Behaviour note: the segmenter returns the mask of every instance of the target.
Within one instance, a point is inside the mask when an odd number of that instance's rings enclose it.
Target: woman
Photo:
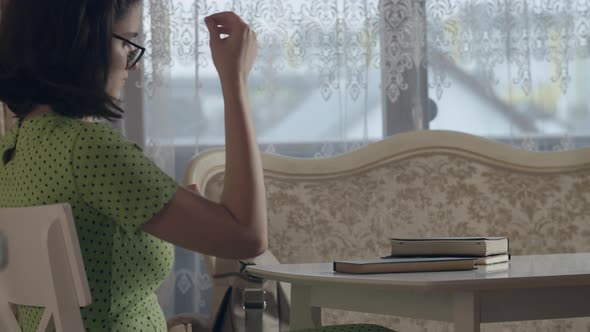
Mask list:
[[[117,103],[130,70],[136,69],[144,49],[133,41],[139,35],[141,0],[17,0],[4,5],[0,31],[0,99],[13,110],[19,121],[0,143],[0,207],[20,207],[68,202],[72,207],[93,302],[81,310],[86,331],[166,331],[166,321],[153,293],[172,268],[173,244],[209,255],[230,258],[245,258],[259,255],[267,249],[266,205],[260,158],[250,113],[247,89],[247,78],[255,59],[256,36],[239,17],[229,12],[214,14],[205,20],[211,36],[211,51],[221,82],[225,105],[226,147],[227,153],[225,182],[221,203],[215,203],[178,185],[144,156],[140,149],[102,123],[82,121],[86,118],[116,119],[121,117],[122,111]],[[19,318],[23,331],[35,331],[43,309],[20,306]],[[374,326],[359,326],[354,331],[377,331]],[[229,38],[221,39],[219,34],[228,34]]]

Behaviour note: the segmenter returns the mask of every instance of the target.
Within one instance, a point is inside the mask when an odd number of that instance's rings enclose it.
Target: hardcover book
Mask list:
[[[475,263],[475,258],[457,257],[426,257],[422,258],[382,258],[366,260],[357,260],[335,261],[333,269],[336,272],[358,274],[381,273],[416,272],[441,271],[468,270],[474,269]]]
[[[391,238],[391,256],[476,256],[480,257],[505,254],[509,254],[509,243],[508,238],[504,237],[443,237],[439,238]]]

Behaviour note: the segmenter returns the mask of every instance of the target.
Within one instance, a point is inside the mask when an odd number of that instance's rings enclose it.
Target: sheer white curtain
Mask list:
[[[172,175],[180,179],[188,159],[198,151],[223,144],[223,107],[219,84],[208,50],[208,34],[202,19],[207,15],[222,10],[236,10],[253,28],[259,36],[259,56],[250,80],[253,110],[259,140],[264,151],[303,157],[321,158],[348,151],[393,134],[409,130],[438,129],[457,130],[495,139],[527,149],[558,150],[588,145],[590,129],[589,94],[585,88],[589,75],[590,0],[239,0],[145,0],[143,17],[144,43],[148,49],[136,87],[129,87],[128,102],[133,125],[125,124],[128,134],[142,140],[148,153]],[[208,313],[209,280],[203,272],[199,256],[178,249],[175,271],[158,293],[167,316],[186,311]]]

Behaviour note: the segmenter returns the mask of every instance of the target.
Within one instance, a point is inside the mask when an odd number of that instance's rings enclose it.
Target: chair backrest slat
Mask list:
[[[79,308],[91,304],[91,297],[71,209],[67,203],[54,205],[20,208],[0,208],[0,232],[4,240],[4,258],[6,262],[0,269],[0,306],[8,307],[8,303],[29,306],[43,307],[51,317],[47,322],[53,321],[58,331],[84,330]],[[0,310],[0,320],[5,328],[15,328],[7,323],[12,317],[7,317],[7,310]],[[39,330],[45,330],[45,326],[39,326]]]

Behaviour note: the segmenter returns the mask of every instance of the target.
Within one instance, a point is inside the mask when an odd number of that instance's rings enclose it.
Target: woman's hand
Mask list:
[[[212,53],[213,61],[222,81],[226,80],[245,79],[249,74],[255,61],[257,48],[256,35],[244,21],[239,16],[232,12],[221,12],[204,18],[210,33],[210,46]],[[221,38],[222,33],[229,36],[225,38]]]

